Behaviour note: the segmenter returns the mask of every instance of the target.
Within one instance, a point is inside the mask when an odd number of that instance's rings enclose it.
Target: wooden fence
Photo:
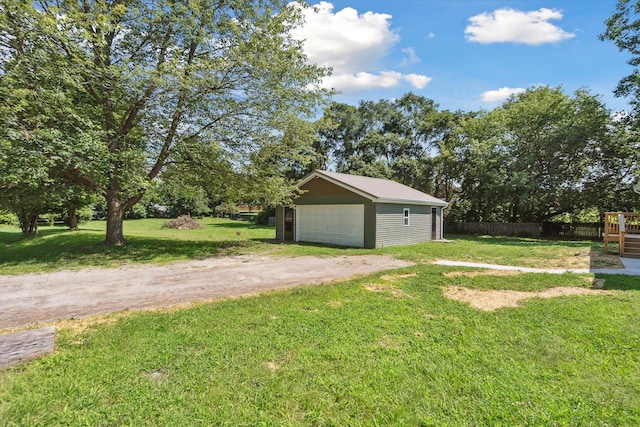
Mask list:
[[[546,222],[544,223],[506,223],[484,222],[453,222],[445,224],[445,233],[474,234],[497,236],[541,237],[565,239],[574,239],[597,240],[602,239],[602,234],[604,230],[604,223],[569,223],[571,224]]]

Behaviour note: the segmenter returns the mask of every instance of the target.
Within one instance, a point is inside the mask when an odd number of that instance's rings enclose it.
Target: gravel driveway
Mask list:
[[[409,266],[413,263],[386,256],[366,255],[359,256],[274,258],[248,255],[218,258],[178,263],[164,266],[137,265],[113,269],[91,269],[11,276],[0,276],[0,330],[76,317],[82,317],[130,309],[140,309],[167,306],[201,300],[250,294],[268,290],[286,288],[304,284],[316,284],[384,270]]]

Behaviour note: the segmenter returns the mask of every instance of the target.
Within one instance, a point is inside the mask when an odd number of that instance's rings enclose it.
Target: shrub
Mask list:
[[[198,229],[202,228],[201,224],[200,224],[189,215],[182,215],[175,219],[167,221],[163,224],[163,228],[184,229]]]
[[[276,215],[276,211],[275,207],[267,207],[260,211],[256,217],[255,218],[256,223],[260,225],[268,225],[269,223],[269,217],[275,217]]]
[[[136,203],[131,209],[127,211],[125,215],[126,219],[139,219],[146,218],[148,214],[146,206],[140,203]]]
[[[0,224],[13,225],[18,225],[19,223],[16,214],[11,212],[0,210]]]
[[[236,216],[239,212],[238,206],[234,203],[225,202],[215,207],[214,211],[218,217],[229,217],[231,218]]]
[[[81,208],[76,211],[76,215],[79,223],[85,223],[91,221],[93,217],[94,212],[91,206],[86,206]]]

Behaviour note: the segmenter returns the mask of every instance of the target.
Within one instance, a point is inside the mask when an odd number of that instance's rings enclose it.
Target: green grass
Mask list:
[[[214,218],[205,218],[199,221],[204,228],[192,230],[176,230],[162,227],[165,221],[161,219],[125,220],[124,229],[127,245],[116,247],[109,247],[104,245],[106,223],[102,221],[95,221],[82,225],[80,231],[71,231],[63,227],[41,227],[37,236],[24,238],[17,227],[0,226],[0,274],[19,274],[23,273],[87,267],[114,267],[129,263],[164,263],[176,261],[234,254],[257,250],[265,245],[264,241],[273,238],[275,234],[273,227],[255,225],[251,223]]]
[[[483,312],[442,296],[442,288],[449,285],[530,290],[559,286],[588,286],[582,275],[526,275],[503,277],[446,277],[453,268],[425,265],[395,271],[417,275],[383,280],[382,273],[347,282],[268,293],[249,298],[223,300],[173,312],[150,312],[110,317],[114,320],[81,332],[69,327],[58,328],[56,354],[0,372],[0,417],[3,425],[215,425],[227,426],[392,425],[640,425],[640,278],[609,276],[604,288],[614,290],[612,295],[533,299],[519,307]],[[370,284],[378,284],[381,291],[372,293]]]
[[[429,261],[440,258],[533,266],[562,266],[602,251],[600,243],[457,236],[452,243],[429,243],[376,250],[349,249],[305,244],[274,244],[274,229],[236,221],[205,219],[203,230],[162,230],[160,220],[126,221],[125,232],[130,244],[120,248],[103,247],[104,223],[89,223],[80,233],[45,227],[36,238],[23,238],[15,228],[0,228],[0,273],[12,273],[135,263],[160,263],[193,258],[252,252],[284,256],[383,253],[418,262],[414,267],[326,285],[310,286],[197,305],[184,309],[120,314],[57,323],[55,354],[0,371],[0,425],[219,425],[223,426],[426,425],[640,425],[640,277],[602,276],[611,294],[527,300],[521,307],[485,312],[443,297],[442,289],[451,285],[481,290],[498,289],[533,291],[565,286],[587,287],[589,275],[526,274],[511,276],[451,276],[446,273],[465,269],[430,265]]]
[[[602,252],[602,242],[558,242],[538,239],[461,236],[447,236],[454,240],[450,243],[429,243],[372,250],[332,247],[324,245],[280,243],[274,241],[275,228],[255,225],[249,222],[212,218],[205,218],[200,221],[204,228],[196,230],[175,230],[161,227],[165,220],[157,219],[131,220],[125,221],[124,230],[128,244],[120,247],[108,247],[104,245],[105,222],[97,221],[82,225],[80,231],[70,231],[62,227],[42,227],[37,237],[23,237],[17,227],[0,226],[0,274],[16,274],[88,267],[113,267],[133,263],[166,263],[183,260],[257,252],[279,256],[299,256],[303,255],[326,256],[378,253],[387,254],[417,262],[429,262],[436,259],[448,259],[539,267],[588,267],[589,265],[574,265],[574,261],[592,254],[596,255]]]

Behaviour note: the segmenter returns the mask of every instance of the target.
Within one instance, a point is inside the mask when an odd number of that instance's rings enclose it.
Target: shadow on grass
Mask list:
[[[37,236],[24,238],[18,233],[0,233],[0,259],[0,273],[13,274],[22,272],[56,270],[71,268],[106,266],[111,267],[131,263],[166,262],[237,254],[256,244],[250,240],[226,240],[214,241],[166,239],[149,237],[128,237],[126,246],[105,246],[103,233],[48,230]]]
[[[18,232],[14,232],[0,231],[0,243],[9,244],[13,244],[17,242],[23,241],[27,241],[36,240],[39,238],[55,235],[62,234],[71,231],[67,228],[57,227],[53,228],[49,227],[47,228],[38,230],[38,234],[34,235],[26,235]]]
[[[319,243],[299,241],[286,241],[280,240],[273,238],[257,238],[252,240],[267,244],[270,244],[276,246],[302,248],[334,249],[339,250],[356,249],[363,250],[367,250],[362,248],[336,245],[324,243]]]
[[[604,244],[601,242],[591,242],[591,248],[589,254],[589,268],[593,269],[610,268],[624,268],[617,251],[619,245],[610,243],[609,246],[608,252],[605,253],[604,248]]]
[[[273,230],[274,228],[273,226],[253,224],[254,223],[248,222],[240,221],[236,222],[217,224],[209,224],[204,227],[211,228],[217,228],[236,229],[240,228],[240,229],[263,230]]]

